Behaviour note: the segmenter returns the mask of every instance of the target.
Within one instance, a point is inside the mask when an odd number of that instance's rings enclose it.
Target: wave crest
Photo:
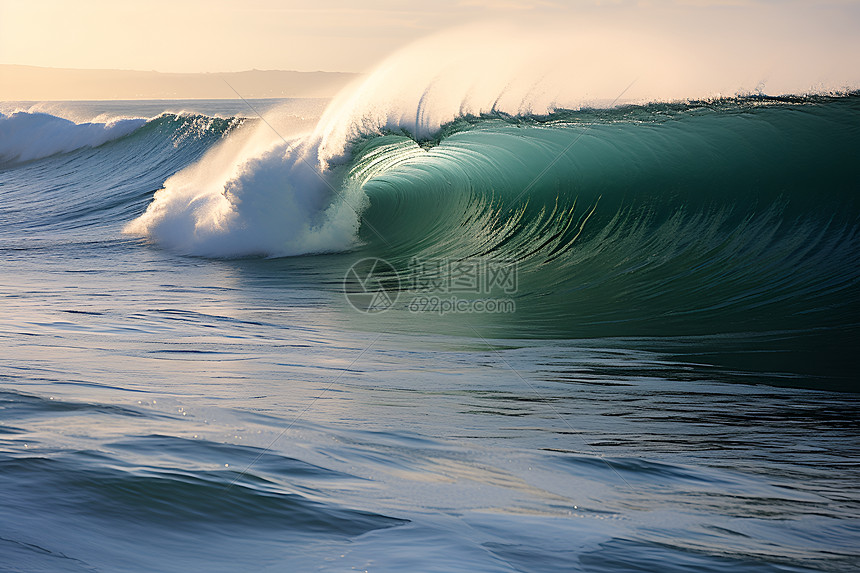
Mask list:
[[[796,42],[797,24],[814,25],[801,17],[789,24],[775,16],[773,31],[727,21],[734,34],[728,38],[714,20],[686,22],[687,28],[676,29],[658,21],[647,24],[585,20],[563,27],[543,26],[538,33],[510,25],[470,26],[420,41],[387,59],[367,78],[346,89],[332,101],[312,132],[282,143],[270,134],[268,143],[220,154],[217,164],[211,159],[168,180],[146,213],[127,228],[185,253],[215,256],[267,255],[278,256],[345,250],[358,243],[361,212],[368,203],[359,180],[346,176],[356,141],[389,133],[404,134],[415,140],[429,139],[459,118],[488,114],[545,115],[561,109],[610,108],[620,104],[716,99],[746,94],[805,94],[849,90],[860,85],[860,50],[850,49],[859,43],[854,38],[832,33],[829,41],[812,45]]]

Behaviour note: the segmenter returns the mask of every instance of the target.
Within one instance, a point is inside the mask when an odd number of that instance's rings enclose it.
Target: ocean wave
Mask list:
[[[126,228],[182,252],[216,257],[288,255],[356,250],[363,256],[382,257],[406,278],[413,261],[501,260],[518,266],[517,317],[506,317],[505,332],[565,337],[646,336],[667,332],[693,336],[729,331],[811,331],[851,328],[857,315],[856,285],[860,282],[860,210],[852,159],[860,143],[860,96],[751,97],[590,110],[558,110],[545,115],[509,115],[502,112],[459,117],[423,140],[403,131],[364,135],[351,142],[346,153],[322,172],[314,167],[320,143],[300,136],[288,141],[228,138],[204,160],[170,178],[143,215]]]
[[[539,118],[484,118],[459,126],[428,148],[400,134],[371,138],[356,146],[350,174],[369,199],[358,241],[368,253],[386,260],[407,277],[413,261],[454,261],[496,259],[517,265],[517,314],[526,322],[513,330],[567,336],[651,335],[668,331],[693,335],[736,329],[771,330],[832,327],[850,324],[857,311],[856,286],[860,280],[860,214],[851,157],[860,146],[860,98],[854,96],[789,103],[757,100],[723,101],[705,105],[635,107],[609,111],[562,112]]]
[[[0,114],[0,166],[7,166],[68,152],[83,148],[100,146],[107,142],[128,135],[145,124],[148,120],[140,118],[121,119],[104,123],[92,122],[79,123],[60,117],[44,113],[32,113],[19,111],[8,115]]]
[[[260,255],[274,257],[349,250],[362,244],[359,229],[368,226],[365,210],[373,205],[361,182],[350,176],[358,141],[398,133],[420,142],[441,139],[449,127],[469,119],[506,116],[518,118],[558,117],[558,112],[636,106],[643,108],[669,102],[730,101],[739,96],[798,95],[845,93],[860,86],[856,55],[840,48],[855,41],[832,33],[826,44],[798,44],[790,26],[777,26],[765,33],[738,25],[731,40],[695,24],[701,34],[690,35],[652,23],[649,27],[582,22],[568,28],[545,27],[540,33],[504,25],[470,26],[417,42],[383,61],[371,75],[345,90],[332,101],[312,133],[282,141],[270,136],[263,145],[234,144],[231,152],[217,150],[217,160],[210,158],[168,180],[145,213],[126,229],[182,253],[218,257]],[[547,144],[549,157],[572,142]],[[461,168],[470,171],[469,161],[483,162],[478,150]],[[619,112],[609,121],[626,122],[630,118]],[[485,179],[487,193],[494,183]]]

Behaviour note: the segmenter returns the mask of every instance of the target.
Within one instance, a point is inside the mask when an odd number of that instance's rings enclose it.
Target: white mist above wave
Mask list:
[[[0,166],[14,164],[37,159],[86,147],[95,147],[129,134],[146,123],[146,119],[133,118],[121,119],[104,123],[93,122],[77,123],[67,119],[44,113],[15,112],[9,115],[0,114]]]
[[[282,256],[346,250],[356,242],[361,210],[368,201],[354,185],[345,187],[332,168],[349,160],[349,143],[359,137],[391,131],[405,131],[417,138],[428,137],[459,116],[495,112],[514,114],[545,114],[554,110],[706,99],[754,94],[778,95],[846,92],[860,87],[860,42],[851,31],[857,15],[851,12],[847,21],[839,13],[808,10],[723,9],[680,13],[637,12],[629,18],[589,16],[538,28],[508,24],[469,26],[421,40],[386,59],[366,78],[347,88],[332,101],[312,132],[283,142],[261,121],[255,133],[220,146],[201,162],[169,179],[145,213],[126,228],[128,232],[144,235],[158,243],[184,253],[221,257],[252,255]]]

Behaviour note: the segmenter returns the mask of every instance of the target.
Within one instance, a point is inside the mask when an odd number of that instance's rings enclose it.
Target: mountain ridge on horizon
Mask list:
[[[136,70],[56,68],[16,64],[0,64],[0,101],[106,100],[163,99],[235,99],[238,93],[244,98],[304,97],[331,98],[348,83],[361,75],[353,72],[304,71],[286,70],[249,70],[234,72],[165,72]]]

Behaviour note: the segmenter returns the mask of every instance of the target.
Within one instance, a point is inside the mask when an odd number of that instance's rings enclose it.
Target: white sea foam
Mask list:
[[[202,160],[168,179],[144,214],[126,227],[126,232],[147,236],[166,247],[180,252],[205,256],[228,257],[250,255],[283,256],[344,250],[352,244],[358,228],[358,211],[363,207],[360,193],[348,198],[338,189],[333,172],[322,173],[304,157],[316,155],[313,151],[304,148],[305,140],[290,133],[289,123],[269,117],[266,122],[255,122],[249,127],[242,127],[208,153]]]
[[[105,123],[76,123],[67,119],[44,113],[15,112],[8,115],[0,114],[0,165],[9,165],[37,159],[86,147],[95,147],[129,134],[146,123],[146,119],[122,119]]]

